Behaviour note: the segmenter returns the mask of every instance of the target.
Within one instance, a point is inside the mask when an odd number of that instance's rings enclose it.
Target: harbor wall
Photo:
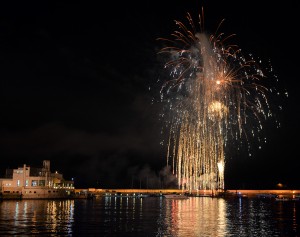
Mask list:
[[[75,192],[87,192],[95,194],[115,193],[134,194],[132,193],[154,194],[160,194],[183,193],[188,193],[194,195],[220,195],[220,194],[232,196],[237,195],[246,195],[250,197],[255,196],[259,194],[275,194],[279,196],[285,195],[287,196],[300,195],[300,190],[242,190],[244,189],[228,190],[223,191],[221,190],[195,190],[191,191],[178,189],[103,189],[90,188],[86,189],[75,189]]]

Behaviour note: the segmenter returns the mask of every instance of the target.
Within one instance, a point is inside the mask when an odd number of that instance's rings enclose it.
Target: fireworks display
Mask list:
[[[249,140],[249,136],[256,137],[264,129],[261,121],[273,116],[272,115],[267,96],[270,90],[262,83],[266,78],[259,65],[250,55],[248,60],[243,56],[239,47],[228,43],[232,38],[233,34],[228,36],[218,32],[223,20],[217,28],[216,33],[210,35],[204,32],[204,18],[203,11],[199,16],[199,23],[194,24],[191,14],[187,14],[187,24],[175,20],[178,29],[171,34],[171,38],[158,38],[167,45],[161,49],[159,53],[166,53],[170,56],[164,67],[170,70],[169,78],[164,84],[161,90],[161,99],[167,102],[169,115],[163,114],[169,136],[168,140],[167,165],[171,165],[178,180],[178,186],[183,189],[190,190],[204,189],[209,190],[224,190],[224,173],[226,161],[225,157],[226,151],[232,141]]]

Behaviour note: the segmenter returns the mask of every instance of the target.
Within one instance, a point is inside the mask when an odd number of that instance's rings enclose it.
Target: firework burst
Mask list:
[[[187,14],[187,26],[179,21],[174,21],[179,28],[171,34],[171,38],[158,38],[169,45],[160,49],[160,53],[166,53],[170,56],[164,67],[170,70],[169,79],[164,84],[161,90],[161,98],[166,101],[171,115],[166,121],[169,134],[167,157],[167,165],[171,165],[178,179],[178,184],[180,188],[189,190],[206,189],[212,190],[224,188],[225,150],[230,140],[248,140],[249,135],[256,136],[262,129],[262,121],[272,116],[267,97],[268,88],[261,83],[265,77],[255,60],[245,58],[238,46],[227,43],[234,35],[227,36],[222,33],[218,33],[221,22],[214,34],[209,35],[205,33],[203,25],[204,19],[203,9],[199,17],[199,24],[195,25],[190,14]]]

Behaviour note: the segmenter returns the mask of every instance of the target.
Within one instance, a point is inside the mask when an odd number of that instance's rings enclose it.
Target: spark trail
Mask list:
[[[180,21],[174,21],[179,28],[171,34],[171,39],[159,38],[169,46],[161,48],[160,53],[169,53],[170,59],[164,65],[170,70],[169,79],[164,84],[161,90],[161,98],[167,102],[171,117],[166,119],[169,136],[167,156],[167,165],[172,165],[173,171],[177,176],[179,188],[190,190],[204,189],[211,190],[224,190],[224,173],[226,161],[225,156],[230,139],[238,141],[242,139],[248,140],[249,134],[254,137],[263,129],[261,121],[273,116],[272,115],[267,96],[268,88],[261,83],[265,77],[255,60],[244,58],[238,46],[226,43],[235,35],[226,36],[222,33],[218,33],[219,28],[223,21],[219,25],[215,34],[207,35],[203,28],[204,17],[203,10],[199,17],[199,23],[196,27],[190,14],[187,14],[187,26]]]

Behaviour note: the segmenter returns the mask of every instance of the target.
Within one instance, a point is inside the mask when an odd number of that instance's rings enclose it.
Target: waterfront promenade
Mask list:
[[[188,194],[196,196],[226,196],[245,195],[249,197],[254,197],[260,194],[274,194],[280,196],[285,195],[283,196],[288,196],[292,197],[295,195],[300,195],[300,190],[238,190],[240,189],[234,190],[224,190],[226,191],[218,190],[195,190],[191,192],[187,190],[175,189],[103,189],[90,188],[86,189],[75,189],[75,193],[89,193],[97,195],[110,194],[157,194],[155,195],[162,194],[168,194],[175,193]]]

